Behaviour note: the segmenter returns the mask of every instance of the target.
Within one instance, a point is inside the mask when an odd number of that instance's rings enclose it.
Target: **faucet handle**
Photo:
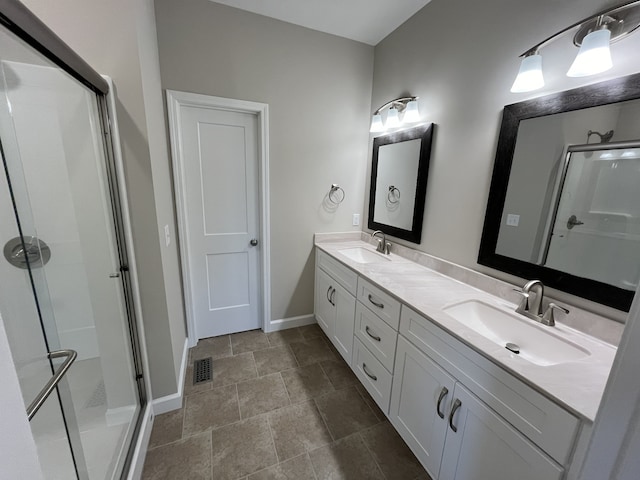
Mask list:
[[[390,254],[390,250],[392,246],[393,245],[389,242],[386,242],[386,244],[384,248],[384,253],[388,255]]]
[[[552,302],[551,302],[542,317],[542,323],[546,325],[551,326],[555,325],[554,310],[560,310],[567,314],[570,312],[569,310]]]

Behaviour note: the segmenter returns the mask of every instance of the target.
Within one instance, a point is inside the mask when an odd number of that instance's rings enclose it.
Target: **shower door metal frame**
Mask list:
[[[133,458],[136,442],[142,427],[147,398],[140,338],[137,321],[133,287],[130,269],[127,241],[118,176],[108,105],[106,96],[110,90],[108,82],[66,44],[40,20],[22,4],[15,0],[0,0],[0,24],[49,60],[96,94],[102,133],[108,185],[116,243],[124,304],[127,314],[127,326],[129,334],[135,374],[135,379],[140,405],[140,409],[133,431],[132,442],[129,446],[123,467],[122,478],[126,477]]]

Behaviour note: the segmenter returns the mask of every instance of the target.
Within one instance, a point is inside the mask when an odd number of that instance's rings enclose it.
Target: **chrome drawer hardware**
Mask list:
[[[440,407],[443,400],[448,394],[449,390],[445,387],[442,387],[437,403],[437,412],[440,418],[445,419],[445,415],[442,411],[441,413]]]
[[[374,375],[368,372],[367,368],[365,363],[363,363],[363,370],[366,375],[370,378],[375,381],[377,381],[377,376]]]
[[[368,300],[375,306],[381,309],[383,309],[385,304],[379,303],[373,300],[373,298],[371,294],[368,295]]]
[[[457,428],[453,424],[453,418],[455,414],[456,411],[462,406],[462,402],[458,399],[456,399],[453,404],[452,409],[449,416],[449,425],[451,429],[455,432],[457,432]]]
[[[365,331],[368,335],[369,336],[376,341],[380,342],[382,338],[371,333],[369,326],[368,325],[365,327]]]

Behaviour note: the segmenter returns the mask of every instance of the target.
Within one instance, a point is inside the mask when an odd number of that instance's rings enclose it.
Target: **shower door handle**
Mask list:
[[[570,230],[574,228],[576,226],[582,225],[585,223],[577,219],[576,215],[571,215],[568,220],[567,223],[567,228]]]
[[[51,378],[28,407],[27,412],[28,420],[30,421],[40,408],[68,370],[77,357],[77,352],[70,349],[61,350],[53,351],[48,354],[49,359],[66,357],[65,361],[60,365]]]

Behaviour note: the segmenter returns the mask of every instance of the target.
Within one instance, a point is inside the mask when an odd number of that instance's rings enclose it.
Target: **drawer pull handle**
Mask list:
[[[449,425],[451,429],[455,432],[457,432],[457,428],[453,424],[453,418],[455,414],[456,411],[462,406],[462,402],[458,399],[456,399],[453,404],[452,409],[449,416]]]
[[[440,410],[441,404],[443,400],[448,394],[448,390],[446,387],[442,387],[437,403],[437,411],[438,415],[441,419],[445,419],[445,414]]]
[[[330,300],[333,306],[335,306],[335,296],[336,290],[337,289],[333,288],[330,298]]]
[[[375,306],[381,309],[383,309],[385,304],[379,303],[373,300],[373,298],[371,294],[368,295],[368,300]]]
[[[329,303],[333,304],[331,300],[330,294],[331,295],[332,286],[329,286],[329,287],[326,294],[327,299],[329,302]]]
[[[382,338],[371,333],[369,326],[367,325],[365,328],[365,330],[368,335],[369,336],[376,341],[380,342]]]
[[[367,368],[365,363],[363,363],[363,370],[366,375],[374,381],[377,381],[377,376],[374,375],[368,372]]]

